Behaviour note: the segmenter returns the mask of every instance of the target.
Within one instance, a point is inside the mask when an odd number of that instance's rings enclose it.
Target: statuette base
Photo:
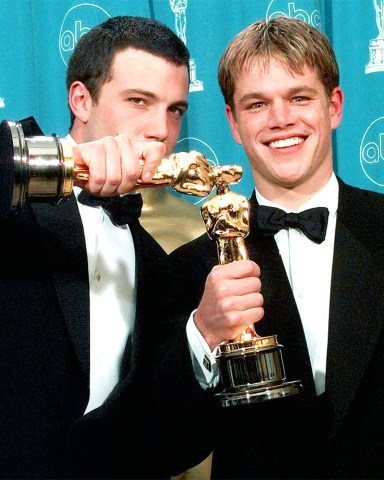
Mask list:
[[[259,337],[249,340],[233,342],[224,342],[219,346],[216,358],[219,368],[222,382],[225,388],[217,395],[222,407],[254,403],[299,394],[302,388],[299,381],[285,382],[285,373],[282,354],[282,345],[278,344],[276,335],[264,337]]]

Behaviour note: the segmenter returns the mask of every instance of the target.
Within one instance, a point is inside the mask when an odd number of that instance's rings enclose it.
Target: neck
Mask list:
[[[69,133],[74,140],[77,144],[81,143],[85,143],[94,139],[88,139],[85,133],[84,126],[83,124],[79,124],[78,118],[77,120],[76,118],[69,132]]]
[[[272,186],[263,182],[254,182],[259,193],[266,199],[284,208],[294,211],[301,207],[301,206],[307,202],[323,189],[330,179],[332,174],[332,171],[328,176],[321,181],[317,182],[316,181],[309,184],[298,185],[291,187],[275,185]]]

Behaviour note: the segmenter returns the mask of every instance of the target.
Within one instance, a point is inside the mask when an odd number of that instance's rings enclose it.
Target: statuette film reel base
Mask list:
[[[222,382],[225,387],[223,391],[217,394],[222,406],[226,407],[253,403],[296,395],[301,391],[300,381],[286,382],[282,351],[283,346],[278,343],[275,335],[264,337],[256,337],[250,340],[222,343],[218,348],[216,359],[219,367]]]
[[[302,389],[300,381],[285,382],[286,378],[282,353],[283,346],[278,343],[276,335],[261,337],[256,334],[253,325],[247,328],[241,336],[233,341],[222,342],[217,348],[216,357],[221,379],[224,389],[217,394],[221,406],[225,407],[243,405],[292,396],[300,393]],[[218,253],[219,264],[224,264],[238,260],[248,259],[248,253],[245,246],[244,239],[249,233],[249,212],[250,208],[248,200],[243,196],[231,191],[228,185],[240,181],[241,173],[235,177],[229,178],[225,173],[217,170],[215,178],[216,194],[207,200],[201,207],[201,211],[209,237],[216,241]]]

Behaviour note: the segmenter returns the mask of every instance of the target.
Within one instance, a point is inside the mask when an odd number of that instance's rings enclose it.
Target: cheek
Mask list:
[[[249,137],[256,137],[264,131],[269,130],[268,124],[269,120],[269,116],[268,112],[263,112],[259,111],[255,112],[248,112],[248,111],[239,116],[239,120],[237,126],[239,132],[242,137],[246,136]]]
[[[179,138],[180,134],[180,127],[178,128],[170,129],[169,132],[168,136],[164,142],[166,146],[166,155],[167,155],[171,154]]]
[[[113,109],[112,109],[105,105],[101,106],[99,105],[97,109],[96,114],[94,117],[95,123],[97,123],[99,130],[103,130],[104,135],[116,135],[116,128],[117,124]]]
[[[232,132],[235,139],[239,144],[248,144],[253,141],[261,130],[260,122],[255,119],[249,117],[245,119],[240,119],[241,121],[237,123],[236,130]]]
[[[182,121],[180,120],[173,119],[167,120],[167,125],[168,137],[173,138],[178,138],[180,134],[182,125]]]
[[[137,137],[140,141],[142,136],[144,127],[143,125],[143,121],[139,115],[133,116],[128,114],[130,112],[124,112],[120,110],[109,109],[109,115],[106,119],[106,121],[110,127],[114,130],[115,134],[125,134],[134,141]]]

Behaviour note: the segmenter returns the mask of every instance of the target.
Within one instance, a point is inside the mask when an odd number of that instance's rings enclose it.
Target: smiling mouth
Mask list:
[[[275,148],[273,149],[280,148],[289,147],[294,145],[298,145],[304,142],[304,138],[300,137],[293,137],[291,138],[283,139],[270,142],[268,145],[271,148]]]

